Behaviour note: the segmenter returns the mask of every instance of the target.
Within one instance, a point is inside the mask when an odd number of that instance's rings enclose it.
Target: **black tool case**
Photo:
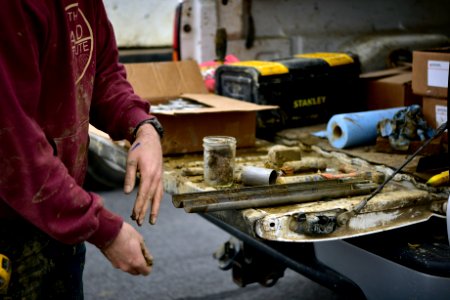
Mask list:
[[[360,66],[356,56],[348,53],[312,53],[298,55],[292,58],[269,61],[245,61],[221,66],[215,71],[216,89],[217,94],[258,104],[271,105],[278,105],[280,109],[276,110],[258,112],[257,137],[271,139],[277,131],[287,128],[292,128],[327,122],[333,114],[359,110],[363,108],[358,102],[358,83],[360,71]]]

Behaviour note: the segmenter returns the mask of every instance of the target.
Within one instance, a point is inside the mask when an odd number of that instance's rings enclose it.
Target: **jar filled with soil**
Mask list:
[[[208,136],[203,138],[204,160],[204,181],[209,185],[216,187],[227,187],[233,185],[236,148],[236,140],[234,137],[224,136]]]

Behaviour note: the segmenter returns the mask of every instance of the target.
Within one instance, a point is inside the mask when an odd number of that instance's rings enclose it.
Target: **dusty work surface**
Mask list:
[[[276,142],[288,145],[295,145],[299,143],[306,145],[314,145],[326,151],[330,151],[343,153],[349,156],[360,158],[375,165],[383,165],[395,169],[399,167],[408,156],[407,154],[386,153],[378,152],[375,149],[373,145],[349,148],[350,149],[337,149],[331,146],[327,139],[317,137],[311,134],[311,132],[317,132],[326,129],[326,124],[322,124],[320,125],[301,128],[287,129],[277,133]],[[404,173],[410,174],[420,180],[425,181],[432,175],[425,173],[415,172],[421,156],[420,154],[401,170]]]
[[[342,212],[351,210],[368,195],[338,197],[309,202],[242,209],[227,209],[216,211],[208,211],[208,205],[202,211],[248,234],[265,240],[303,242],[339,239],[363,235],[405,226],[425,221],[432,217],[444,217],[443,204],[448,198],[448,188],[440,189],[427,187],[418,176],[413,176],[417,161],[413,161],[403,173],[397,174],[391,182],[385,186],[381,193],[372,198],[359,214],[351,218],[347,225],[337,225],[336,216]],[[311,136],[308,130],[285,130],[278,135],[277,144],[283,144],[301,149],[301,159],[312,158],[326,159],[326,169],[283,175],[278,178],[277,184],[304,183],[310,184],[316,177],[326,174],[364,174],[364,179],[376,185],[391,174],[402,163],[406,156],[402,155],[383,154],[374,152],[368,147],[342,151],[336,151],[324,140]],[[241,200],[230,196],[248,190],[251,199],[252,187],[244,186],[240,180],[240,172],[244,166],[268,167],[268,152],[274,144],[259,140],[254,148],[238,149],[236,156],[236,167],[235,182],[231,188],[217,190],[203,183],[203,158],[202,153],[190,155],[165,157],[165,190],[171,194],[193,194],[193,199],[211,195],[210,201],[225,201],[231,197],[233,202]],[[266,195],[257,194],[255,198],[271,198],[269,191]],[[182,208],[183,206],[174,202],[174,206]],[[265,187],[256,187],[263,192]]]

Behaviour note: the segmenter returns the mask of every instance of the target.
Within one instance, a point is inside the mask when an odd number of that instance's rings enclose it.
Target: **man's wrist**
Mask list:
[[[136,139],[139,129],[142,125],[147,124],[152,125],[158,134],[161,139],[163,138],[164,134],[164,130],[162,126],[155,116],[151,118],[147,119],[140,122],[135,128],[133,132],[133,139]]]

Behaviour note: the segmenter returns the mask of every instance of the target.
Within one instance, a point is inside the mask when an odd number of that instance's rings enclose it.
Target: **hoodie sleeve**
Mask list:
[[[31,0],[28,7],[24,7],[25,1],[2,1],[0,24],[0,85],[0,202],[4,202],[4,206],[24,218],[55,239],[68,244],[88,241],[101,248],[109,244],[117,235],[123,223],[122,219],[105,208],[102,200],[98,195],[85,191],[77,183],[61,160],[55,154],[55,148],[46,136],[37,119],[39,108],[39,98],[41,94],[42,75],[40,70],[42,42],[45,38],[45,15],[48,11],[41,11],[42,15],[30,14],[30,10],[38,8],[29,5],[44,5]],[[41,21],[42,28],[36,30],[36,24]],[[0,217],[4,217],[6,211],[1,208]]]
[[[97,50],[96,54],[97,64],[96,78],[94,88],[93,103],[91,109],[91,122],[98,128],[110,134],[111,137],[116,140],[125,138],[132,141],[132,133],[137,124],[150,117],[150,107],[149,102],[142,99],[134,93],[133,88],[127,80],[124,66],[118,60],[118,52],[115,38],[113,28],[107,17],[102,1],[98,1],[99,5],[97,13],[96,35],[97,39],[96,46]]]

